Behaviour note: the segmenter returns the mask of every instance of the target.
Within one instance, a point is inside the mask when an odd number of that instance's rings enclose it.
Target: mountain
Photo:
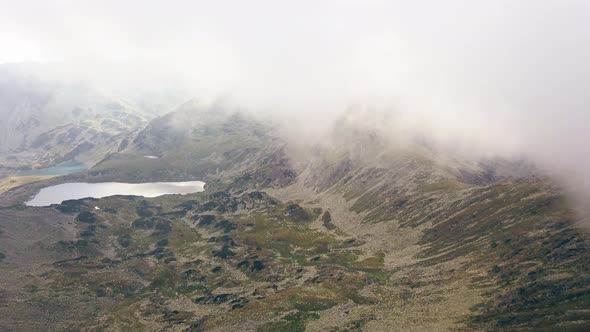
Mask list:
[[[473,160],[438,150],[416,139],[399,144],[373,127],[359,127],[344,119],[330,129],[322,143],[305,148],[283,138],[280,130],[239,111],[219,105],[207,107],[191,101],[170,114],[156,118],[88,172],[22,186],[0,195],[0,266],[0,330],[68,330],[299,331],[502,330],[585,330],[590,328],[590,241],[587,233],[575,224],[578,217],[560,187],[523,160]],[[204,193],[146,198],[126,196],[75,200],[43,208],[24,207],[21,202],[43,186],[68,181],[109,181],[114,180],[135,182],[199,179],[208,183]]]
[[[139,103],[123,100],[100,93],[88,83],[73,79],[55,79],[34,66],[5,64],[0,66],[0,116],[3,120],[0,124],[0,167],[9,170],[45,167],[67,162],[82,162],[91,165],[101,160],[106,155],[117,150],[122,142],[135,132],[143,128],[156,114],[153,109],[136,107]],[[167,109],[159,109],[160,114]]]
[[[219,105],[210,107],[201,106],[198,102],[190,101],[180,107],[175,111],[155,119],[136,135],[124,148],[109,156],[89,171],[96,180],[117,178],[129,181],[162,181],[188,179],[202,179],[210,183],[233,181],[241,176],[242,186],[259,185],[274,185],[277,181],[283,184],[289,183],[295,176],[287,163],[285,144],[272,127],[257,121],[237,111]],[[272,176],[262,179],[268,173],[273,173]],[[253,178],[248,180],[244,176]]]

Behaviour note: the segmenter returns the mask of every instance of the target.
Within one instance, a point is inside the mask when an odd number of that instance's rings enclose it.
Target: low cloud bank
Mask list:
[[[477,1],[346,1],[300,1],[285,5],[272,1],[234,2],[230,1],[206,2],[181,1],[161,3],[107,1],[95,6],[65,0],[43,4],[27,0],[6,7],[0,15],[0,39],[6,52],[0,62],[31,61],[46,63],[44,75],[75,78],[109,94],[142,96],[164,91],[170,101],[197,96],[205,103],[222,99],[281,124],[292,137],[321,140],[322,134],[349,109],[374,110],[389,115],[372,124],[389,133],[411,132],[423,134],[439,144],[480,155],[527,156],[575,189],[590,196],[590,156],[589,152],[590,94],[590,24],[586,18],[590,2],[581,0]],[[367,117],[354,120],[360,123],[374,121]]]

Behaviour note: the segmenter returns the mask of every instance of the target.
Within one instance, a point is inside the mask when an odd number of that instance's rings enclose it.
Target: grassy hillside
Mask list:
[[[220,113],[207,122],[198,114],[190,121],[191,104],[185,109],[150,124],[133,142],[86,173],[42,181],[9,190],[0,196],[5,208],[0,209],[0,301],[0,327],[4,329],[53,330],[304,331],[501,330],[585,330],[590,328],[590,238],[575,225],[576,217],[563,193],[549,179],[535,176],[525,164],[510,161],[478,162],[445,158],[424,147],[390,148],[376,136],[356,133],[342,145],[328,149],[318,147],[308,152],[308,159],[294,167],[284,143],[254,121]],[[99,181],[110,180],[129,181],[199,179],[208,183],[205,193],[166,196],[150,199],[123,196],[69,201],[47,208],[31,208],[16,204],[43,185],[69,181]]]

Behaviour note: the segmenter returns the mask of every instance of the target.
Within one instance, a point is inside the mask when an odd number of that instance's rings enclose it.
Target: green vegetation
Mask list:
[[[88,223],[90,224],[95,223],[97,222],[97,218],[95,214],[91,212],[87,211],[81,211],[76,218],[76,221],[83,223]]]
[[[305,331],[305,324],[306,320],[311,319],[318,319],[319,315],[316,313],[302,311],[304,312],[297,312],[289,314],[279,321],[266,323],[266,324],[258,329],[259,332],[272,332],[276,331],[295,332],[301,332]]]
[[[157,198],[113,197],[90,202],[86,200],[69,201],[54,207],[75,220],[77,239],[54,242],[50,248],[64,255],[43,278],[48,284],[34,283],[29,293],[38,296],[60,296],[74,294],[88,303],[97,303],[96,316],[84,317],[99,329],[142,329],[147,325],[168,328],[207,330],[219,326],[245,326],[262,331],[303,331],[326,310],[339,306],[355,311],[337,324],[340,330],[361,330],[372,319],[401,319],[399,312],[428,306],[442,311],[457,298],[447,298],[453,291],[469,293],[464,312],[474,303],[469,316],[454,315],[467,329],[488,330],[514,330],[524,328],[584,328],[589,320],[590,246],[587,236],[573,226],[574,217],[561,196],[549,190],[536,180],[509,180],[485,186],[473,186],[443,179],[420,179],[403,190],[383,180],[384,170],[377,168],[356,171],[358,186],[348,186],[350,175],[336,176],[331,191],[350,199],[352,213],[356,213],[371,233],[339,230],[341,220],[332,220],[338,206],[320,207],[322,198],[307,204],[302,200],[281,202],[260,191],[225,190],[218,184],[217,191],[184,196],[166,196]],[[95,204],[101,206],[100,210],[91,209]]]
[[[100,200],[101,210],[90,211],[84,200],[66,202],[56,208],[78,213],[76,217],[79,239],[59,242],[60,250],[71,253],[75,258],[54,264],[54,269],[48,276],[52,292],[59,293],[84,288],[82,292],[105,303],[127,301],[127,308],[109,309],[110,313],[100,326],[131,328],[142,326],[133,318],[132,311],[140,312],[145,319],[163,324],[191,324],[198,320],[201,327],[217,324],[214,318],[199,320],[196,311],[181,311],[157,304],[163,297],[172,301],[187,301],[197,306],[208,306],[232,319],[238,320],[254,312],[261,315],[282,315],[281,319],[260,328],[303,331],[306,321],[319,317],[319,312],[343,303],[372,304],[374,300],[359,294],[366,285],[381,284],[387,277],[383,270],[383,255],[379,253],[359,259],[362,252],[353,245],[350,238],[344,239],[310,228],[311,221],[326,215],[322,209],[310,209],[296,202],[282,203],[261,192],[233,195],[222,191],[208,195],[193,195],[186,205],[175,196],[150,199],[127,197],[113,197]],[[101,253],[112,249],[116,257],[107,259]],[[291,285],[283,290],[283,284]]]
[[[455,180],[445,180],[447,181],[432,182],[434,183],[427,184],[419,188],[420,192],[426,193],[431,192],[443,190],[458,190],[463,189],[467,187],[465,184]]]

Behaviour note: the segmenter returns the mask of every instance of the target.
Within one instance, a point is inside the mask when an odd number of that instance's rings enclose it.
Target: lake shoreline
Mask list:
[[[189,194],[201,192],[205,190],[205,182],[201,181],[185,181],[183,182],[159,182],[137,183],[106,182],[92,183],[83,182],[69,183],[64,183],[46,187],[39,189],[41,190],[24,204],[27,206],[49,206],[53,204],[59,204],[66,200],[89,198],[100,198],[119,195],[150,197],[156,197],[164,195],[177,194]]]

